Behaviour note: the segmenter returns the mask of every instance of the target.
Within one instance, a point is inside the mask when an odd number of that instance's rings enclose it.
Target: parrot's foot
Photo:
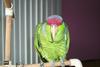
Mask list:
[[[51,61],[50,64],[51,62],[50,67],[55,67],[55,61]]]
[[[44,67],[44,62],[40,62],[40,67]]]
[[[64,62],[61,62],[61,67],[65,67],[65,66]]]
[[[62,59],[60,61],[61,63],[61,67],[65,67],[64,60]]]

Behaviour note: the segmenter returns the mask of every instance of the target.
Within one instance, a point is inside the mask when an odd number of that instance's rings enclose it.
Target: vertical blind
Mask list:
[[[11,59],[13,64],[28,64],[39,63],[39,59],[37,54],[34,49],[34,43],[33,45],[34,39],[34,32],[37,24],[40,23],[41,23],[46,20],[47,17],[51,15],[61,15],[61,0],[13,0],[13,8],[15,16],[13,23],[12,31],[11,36]],[[0,0],[0,64],[3,64],[4,59],[4,55],[5,39],[5,22],[4,7],[3,0]]]

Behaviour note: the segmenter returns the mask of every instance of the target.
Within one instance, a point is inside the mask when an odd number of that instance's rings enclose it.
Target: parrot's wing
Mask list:
[[[38,42],[39,39],[38,38],[39,30],[41,26],[41,24],[38,24],[35,31],[34,42],[34,47],[37,49],[39,46],[39,40]]]
[[[69,31],[66,35],[66,38],[68,39],[66,39],[67,51],[68,52],[70,44],[70,36]]]
[[[40,31],[42,26],[42,23],[39,23],[36,28],[36,26],[35,37],[34,37],[34,47],[36,49],[36,51],[43,62],[47,62],[47,60],[45,58],[43,58],[43,56],[41,55],[42,50],[41,50],[41,44],[40,41],[39,41],[40,39],[39,38]],[[40,51],[39,51],[40,50]],[[40,51],[41,51],[41,52]]]
[[[67,24],[65,24],[65,35],[66,47],[66,54],[67,54],[69,49],[70,43],[70,34],[69,29]]]
[[[40,48],[41,47],[40,38],[40,34],[44,34],[40,32],[42,29],[44,23],[39,23],[36,28],[34,40],[34,47],[36,48]],[[44,31],[43,30],[43,32],[44,32]]]

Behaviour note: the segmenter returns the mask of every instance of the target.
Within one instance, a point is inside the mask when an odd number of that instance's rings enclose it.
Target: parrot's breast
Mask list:
[[[66,55],[66,46],[65,48],[66,43],[65,39],[64,35],[65,37],[64,33],[65,35],[64,26],[60,27],[58,27],[58,33],[57,31],[55,41],[52,41],[51,33],[50,30],[50,26],[45,24],[44,26],[43,24],[40,30],[40,34],[37,36],[39,36],[39,40],[41,47],[40,46],[39,51],[43,57],[49,61],[54,60],[58,61],[59,60],[61,59],[59,58],[65,55]]]

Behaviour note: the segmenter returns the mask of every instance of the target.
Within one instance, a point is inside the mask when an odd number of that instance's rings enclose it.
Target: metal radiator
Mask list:
[[[39,59],[36,52],[34,50],[34,43],[33,45],[34,39],[34,32],[35,28],[38,23],[41,23],[46,20],[46,18],[50,15],[56,14],[61,15],[61,0],[13,0],[13,6],[15,17],[13,24],[11,36],[11,59],[13,64],[28,64],[39,63]],[[3,0],[0,0],[0,64],[3,64],[4,59],[4,55],[5,39],[5,22],[4,7]]]

